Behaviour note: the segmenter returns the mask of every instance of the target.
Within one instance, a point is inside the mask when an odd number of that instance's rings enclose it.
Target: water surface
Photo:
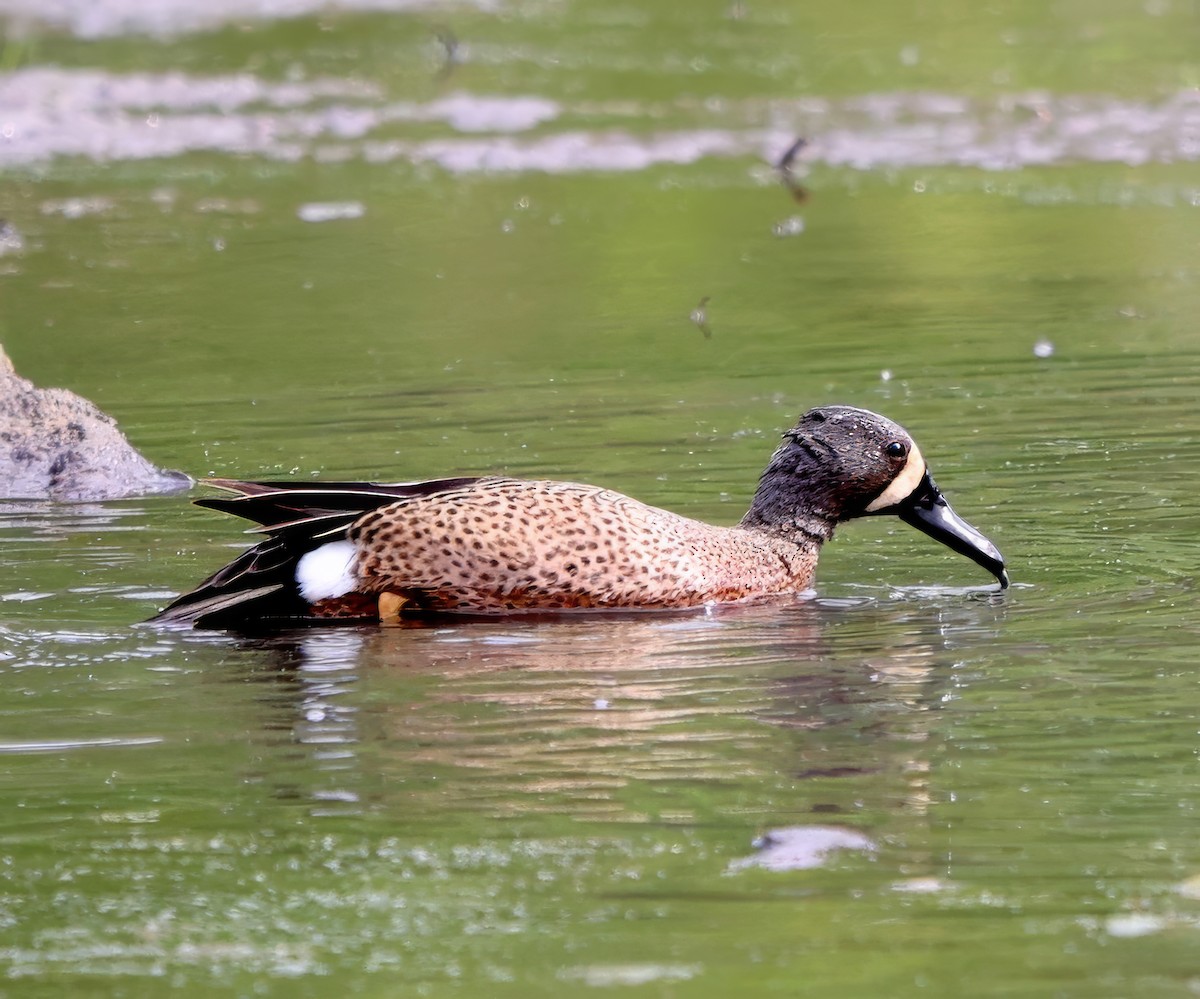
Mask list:
[[[1195,4],[879,4],[818,13],[783,3],[529,6],[277,5],[5,4],[0,165],[6,180],[0,336],[22,375],[92,397],[155,463],[202,475],[403,478],[490,471],[597,481],[693,516],[735,522],[780,431],[804,408],[830,400],[876,408],[910,428],[954,505],[1005,551],[1015,586],[999,599],[980,570],[899,524],[874,519],[846,526],[823,555],[815,596],[791,604],[684,615],[290,633],[264,640],[136,626],[238,549],[238,525],[175,497],[80,505],[0,505],[0,809],[0,995],[561,995],[568,991],[698,997],[736,994],[1182,996],[1200,989],[1194,649],[1197,348]],[[785,185],[773,162],[800,134],[809,139],[789,179]]]

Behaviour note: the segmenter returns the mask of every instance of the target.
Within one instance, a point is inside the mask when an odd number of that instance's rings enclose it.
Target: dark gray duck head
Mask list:
[[[786,434],[763,474],[749,512],[742,522],[743,526],[808,537],[817,545],[831,537],[838,522],[866,515],[891,514],[981,565],[996,577],[1002,589],[1010,584],[1003,558],[994,544],[955,512],[935,484],[917,445],[901,426],[873,412],[846,406],[823,406],[806,412]]]

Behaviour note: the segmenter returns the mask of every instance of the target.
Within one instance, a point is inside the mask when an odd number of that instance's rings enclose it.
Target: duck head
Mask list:
[[[809,411],[786,433],[763,474],[743,526],[806,538],[816,546],[831,537],[838,523],[861,516],[891,514],[979,564],[995,576],[1003,589],[1009,582],[1002,555],[985,536],[955,513],[935,484],[917,445],[901,426],[873,412],[846,406],[822,406]]]

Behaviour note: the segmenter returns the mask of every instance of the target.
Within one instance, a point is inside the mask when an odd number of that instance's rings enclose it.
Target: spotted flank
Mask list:
[[[762,475],[749,510],[737,526],[714,526],[653,507],[613,491],[579,483],[499,477],[457,478],[394,484],[211,481],[234,496],[202,499],[197,503],[254,521],[265,538],[162,611],[155,622],[237,629],[346,621],[394,622],[411,616],[525,614],[585,610],[661,610],[798,593],[810,588],[820,549],[840,522],[863,515],[893,514],[977,562],[1007,586],[1003,558],[984,536],[956,515],[935,485],[918,448],[902,428],[878,415],[850,407],[828,406],[807,412],[785,436]]]

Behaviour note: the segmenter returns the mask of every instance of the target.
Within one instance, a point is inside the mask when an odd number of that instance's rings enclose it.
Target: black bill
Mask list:
[[[904,500],[885,512],[894,512],[901,520],[941,542],[954,551],[971,559],[996,577],[1001,589],[1008,588],[1009,580],[1003,557],[993,543],[956,513],[948,503],[927,471],[915,490]]]

